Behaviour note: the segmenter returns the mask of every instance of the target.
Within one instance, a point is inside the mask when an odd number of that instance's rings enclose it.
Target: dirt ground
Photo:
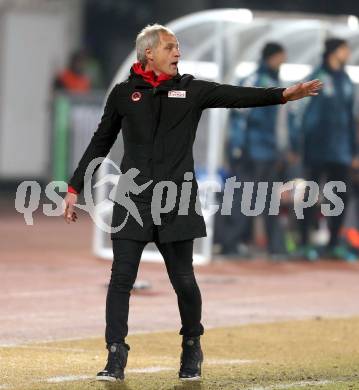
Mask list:
[[[254,324],[231,327],[208,329],[202,339],[202,346],[204,353],[204,361],[202,369],[202,380],[197,382],[179,382],[177,375],[179,366],[180,338],[175,332],[166,332],[130,335],[126,340],[130,346],[128,362],[125,372],[126,378],[125,382],[113,384],[97,382],[95,376],[106,360],[106,351],[103,347],[102,338],[95,338],[66,341],[43,342],[18,346],[0,347],[0,389],[13,390],[187,390],[298,390],[306,389],[337,390],[359,390],[359,317],[346,319],[299,320],[264,324]]]
[[[76,224],[67,225],[62,218],[46,217],[39,214],[34,216],[34,226],[26,226],[22,215],[13,212],[13,203],[1,207],[0,231],[0,345],[22,344],[26,342],[100,336],[104,334],[105,318],[104,314],[106,291],[110,273],[111,263],[94,257],[91,251],[92,223],[88,216],[82,215]],[[337,262],[321,261],[313,264],[302,262],[269,263],[263,259],[248,261],[226,261],[216,258],[210,265],[196,267],[197,279],[202,292],[203,304],[203,323],[205,327],[229,326],[238,324],[319,317],[346,317],[359,315],[359,264],[346,264]],[[179,329],[179,318],[175,296],[165,271],[164,264],[141,262],[138,280],[147,280],[151,285],[150,289],[134,293],[131,299],[130,322],[130,333]]]

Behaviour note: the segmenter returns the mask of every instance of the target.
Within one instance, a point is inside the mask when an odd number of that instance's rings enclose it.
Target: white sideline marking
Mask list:
[[[88,379],[93,378],[93,376],[83,375],[71,375],[67,376],[59,376],[53,377],[46,379],[46,382],[51,383],[59,383],[69,381],[73,381],[84,380]]]
[[[129,373],[154,373],[166,371],[174,371],[177,369],[172,367],[155,366],[150,367],[128,369],[124,372]],[[69,381],[85,380],[88,379],[93,378],[93,376],[81,375],[75,376],[74,374],[69,376],[60,376],[49,378],[45,381],[51,383],[59,383]],[[211,359],[207,361],[207,365],[215,365],[238,364],[248,364],[253,362],[256,360],[241,360],[237,359],[227,360],[219,360]],[[256,388],[252,390],[257,390]]]
[[[125,371],[125,372],[130,373],[153,373],[165,371],[172,371],[176,368],[168,367],[153,366],[153,367],[128,369],[126,370]]]
[[[73,341],[94,340],[102,339],[102,336],[98,335],[90,335],[83,337],[84,336],[79,337],[55,338],[49,337],[39,340],[35,339],[31,339],[26,341],[16,341],[1,343],[0,347],[22,347],[47,344],[48,343],[52,343]],[[142,334],[142,331],[133,332],[130,334]],[[173,331],[173,329],[169,330],[168,329],[160,330],[161,331]],[[154,333],[150,331],[144,334],[149,334]],[[18,316],[19,319],[22,316]],[[0,319],[4,319],[1,316]],[[62,347],[65,348],[67,347]]]
[[[33,291],[26,291],[18,292],[14,291],[2,294],[0,297],[0,300],[5,300],[11,298],[20,298],[47,297],[53,295],[71,295],[76,292],[77,293],[83,293],[94,292],[98,291],[98,287],[72,287],[68,288],[58,289],[53,289]]]
[[[295,386],[298,387],[302,387],[310,385],[311,386],[319,386],[329,384],[338,383],[340,382],[336,382],[328,380],[319,380],[317,381],[302,381],[294,382],[286,384],[279,384],[268,386],[263,387],[261,386],[257,386],[248,388],[247,390],[270,390],[285,389],[289,389]]]
[[[227,359],[229,360],[223,359],[207,359],[209,360],[204,360],[204,365],[218,365],[237,364],[250,364],[256,362],[257,360],[236,359]]]
[[[81,348],[63,347],[55,347],[49,346],[43,345],[45,346],[35,345],[18,345],[20,346],[16,346],[16,348],[29,349],[52,350],[55,351],[78,352],[84,352],[89,353],[90,351],[91,350]]]
[[[49,378],[45,380],[46,382],[51,383],[57,383],[73,381],[85,380],[95,378],[95,376],[83,375],[71,375],[67,376],[58,376]],[[171,371],[175,370],[174,368],[170,367],[152,366],[154,367],[126,369],[126,373],[153,373],[165,371]]]
[[[320,380],[316,381],[301,381],[284,384],[278,384],[264,387],[258,386],[247,388],[247,390],[270,390],[285,389],[289,389],[295,386],[298,387],[302,387],[310,385],[313,386],[319,386],[329,384],[338,383],[341,381]],[[91,379],[95,379],[95,375],[70,375],[68,376],[58,376],[49,378],[44,381],[50,383],[58,383]],[[171,367],[152,366],[154,367],[141,368],[127,369],[126,372],[129,373],[155,373],[165,371],[174,371],[175,369]],[[220,364],[228,364],[228,362],[235,362],[240,364],[253,362],[255,360],[223,360]],[[0,385],[0,389],[7,389],[10,387],[7,385]],[[218,361],[211,361],[207,363],[211,365],[218,364]],[[43,382],[43,380],[39,381],[34,381],[33,383]]]

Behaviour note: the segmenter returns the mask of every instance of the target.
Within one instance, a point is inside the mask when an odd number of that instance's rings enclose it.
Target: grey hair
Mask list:
[[[160,38],[160,33],[164,33],[168,34],[175,35],[171,30],[162,25],[158,24],[154,24],[152,25],[148,25],[140,31],[140,32],[137,36],[136,41],[136,45],[137,59],[142,65],[146,65],[147,60],[146,55],[146,49],[155,48],[159,44]]]

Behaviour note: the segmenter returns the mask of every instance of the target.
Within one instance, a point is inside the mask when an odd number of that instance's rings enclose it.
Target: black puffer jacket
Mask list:
[[[131,195],[137,206],[143,221],[143,228],[130,216],[124,227],[118,232],[111,235],[112,239],[123,238],[147,241],[153,241],[154,234],[158,234],[160,242],[176,241],[206,236],[206,231],[203,217],[195,212],[195,204],[197,184],[193,179],[191,199],[188,215],[177,215],[178,203],[174,209],[162,218],[161,226],[155,226],[151,216],[150,204],[153,185],[162,180],[170,180],[178,184],[179,191],[186,172],[194,172],[194,165],[192,151],[198,123],[204,109],[221,107],[236,108],[271,105],[283,103],[283,88],[255,88],[241,87],[199,80],[188,74],[176,76],[154,87],[131,69],[131,74],[125,82],[115,85],[108,97],[100,123],[69,183],[79,194],[83,189],[85,172],[88,165],[94,158],[107,156],[122,127],[124,146],[124,154],[120,167],[123,173],[134,167],[141,171],[135,180],[140,185],[152,179],[154,183],[138,195]],[[112,222],[113,226],[118,226],[123,222],[127,212],[121,205],[115,202]]]

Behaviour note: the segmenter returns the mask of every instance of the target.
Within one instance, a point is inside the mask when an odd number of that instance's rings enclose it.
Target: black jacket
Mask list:
[[[147,241],[153,241],[154,234],[158,234],[160,242],[176,241],[206,236],[206,230],[203,217],[195,212],[195,206],[197,183],[194,177],[188,215],[177,215],[178,205],[163,217],[161,225],[157,227],[152,220],[150,207],[152,189],[156,182],[169,179],[177,184],[179,189],[184,180],[184,172],[194,172],[192,149],[199,120],[204,109],[221,107],[236,108],[271,105],[283,103],[282,88],[257,88],[241,87],[200,80],[188,74],[176,76],[170,80],[165,81],[155,88],[132,70],[127,80],[115,86],[109,94],[101,121],[69,183],[79,194],[83,189],[85,172],[88,165],[94,158],[107,156],[122,127],[124,146],[124,154],[120,167],[122,173],[133,167],[139,169],[140,173],[135,180],[139,185],[154,179],[152,185],[138,195],[131,195],[137,206],[143,221],[143,228],[130,216],[126,224],[119,232],[110,234],[112,239],[123,238]],[[126,210],[116,202],[113,209],[112,226],[119,226],[126,218]],[[169,91],[177,91],[181,97],[173,97],[177,93]]]

